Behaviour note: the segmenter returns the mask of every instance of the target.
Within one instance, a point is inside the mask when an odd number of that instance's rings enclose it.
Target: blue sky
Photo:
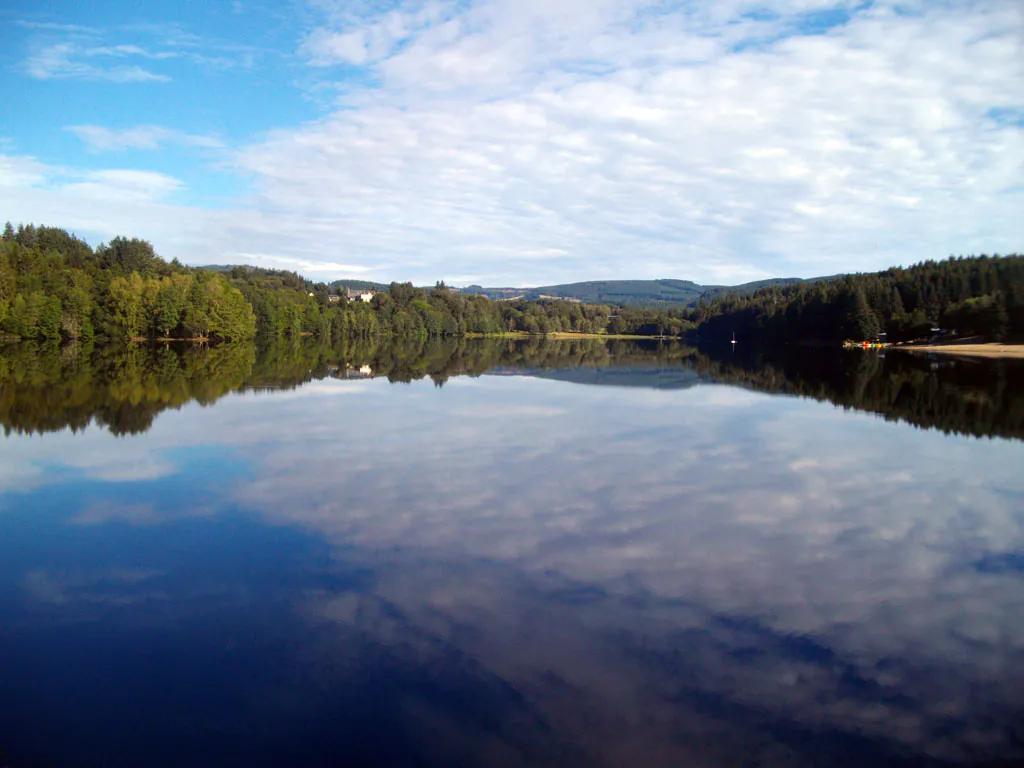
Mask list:
[[[0,90],[8,106],[0,117],[0,219],[66,226],[95,243],[118,234],[146,237],[165,256],[191,263],[247,263],[296,269],[312,277],[524,285],[587,279],[673,277],[715,283],[871,269],[960,253],[1021,251],[1024,240],[1024,6],[1006,2],[861,2],[826,0],[726,0],[717,3],[652,0],[423,0],[388,2],[324,0],[124,3],[94,2],[6,3],[1,9]]]

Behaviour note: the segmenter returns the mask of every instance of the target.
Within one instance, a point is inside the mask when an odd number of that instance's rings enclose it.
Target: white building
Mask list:
[[[377,292],[370,290],[355,290],[349,289],[347,292],[347,296],[349,300],[359,300],[365,303],[369,303]]]

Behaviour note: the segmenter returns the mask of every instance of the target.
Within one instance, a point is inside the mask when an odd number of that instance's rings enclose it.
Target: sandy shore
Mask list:
[[[1024,358],[1024,344],[978,343],[974,344],[953,344],[904,346],[896,345],[889,349],[906,351],[945,354],[964,356],[1017,358]]]

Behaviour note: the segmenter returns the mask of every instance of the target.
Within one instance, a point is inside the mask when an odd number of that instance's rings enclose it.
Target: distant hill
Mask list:
[[[731,293],[741,295],[750,294],[761,288],[796,284],[820,279],[804,280],[800,278],[774,278],[733,286],[704,286],[690,281],[673,279],[592,281],[532,288],[486,288],[476,285],[465,288],[461,292],[480,294],[495,299],[508,299],[521,297],[527,299],[560,298],[592,303],[643,306],[658,306],[671,305],[694,306],[702,298],[708,300]]]
[[[665,303],[688,304],[696,301],[704,290],[701,286],[691,281],[666,279],[645,281],[635,280],[605,281],[592,281],[570,284],[546,286],[535,289],[537,294],[578,299],[586,303],[609,303],[620,304]]]
[[[743,295],[751,294],[762,288],[807,283],[829,278],[772,278],[733,286],[713,285],[701,285],[692,281],[675,279],[590,281],[528,288],[504,287],[487,288],[477,285],[451,290],[467,294],[483,295],[496,300],[524,299],[533,300],[556,298],[592,304],[608,304],[626,306],[665,307],[669,306],[692,307],[701,299],[708,301],[730,294]],[[355,279],[338,279],[327,284],[329,291],[335,293],[344,290],[361,290],[386,291],[389,284]],[[278,271],[245,265],[206,265],[203,269],[224,273],[239,269],[258,274],[276,274]]]

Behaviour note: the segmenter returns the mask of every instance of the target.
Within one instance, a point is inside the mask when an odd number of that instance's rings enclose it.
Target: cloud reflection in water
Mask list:
[[[410,740],[422,740],[423,756],[448,747],[509,764],[732,764],[739,756],[770,765],[879,764],[899,758],[969,761],[1021,756],[1024,711],[1024,583],[1020,569],[979,566],[1016,560],[1024,549],[1024,443],[944,436],[815,403],[713,385],[673,391],[587,387],[536,378],[489,376],[446,384],[326,381],[278,397],[227,397],[210,410],[187,405],[130,442],[139,462],[158,467],[172,454],[184,481],[193,467],[180,446],[200,444],[232,456],[247,469],[211,486],[204,516],[244,509],[265,523],[313,534],[333,547],[334,564],[374,574],[355,589],[296,583],[289,599],[297,641],[288,653],[321,671],[326,686],[371,672],[388,677]],[[138,518],[71,509],[72,521],[152,527],[159,508]],[[117,462],[126,443],[91,436],[97,445],[89,470],[115,488],[119,476],[100,467],[107,441]],[[52,440],[46,460],[71,464],[74,441]],[[456,705],[460,694],[481,707]]]

